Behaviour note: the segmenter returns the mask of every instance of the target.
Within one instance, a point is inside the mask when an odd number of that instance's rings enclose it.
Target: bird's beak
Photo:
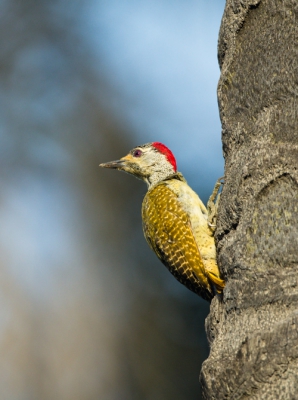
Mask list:
[[[127,164],[129,161],[131,157],[130,155],[124,157],[119,160],[99,164],[100,167],[113,169],[122,170],[126,171]]]
[[[103,163],[99,164],[99,166],[104,168],[119,169],[123,169],[124,163],[122,160],[115,160],[117,161],[106,162],[108,163]]]

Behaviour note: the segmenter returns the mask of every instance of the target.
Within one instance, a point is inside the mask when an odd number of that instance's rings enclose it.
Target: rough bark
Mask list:
[[[209,357],[204,363],[200,374],[205,399],[298,399],[298,393],[298,170],[298,0],[227,0],[219,37],[219,57],[221,73],[218,89],[219,106],[222,123],[222,135],[225,160],[225,183],[220,203],[216,236],[218,247],[218,263],[227,283],[222,301],[216,298],[212,302],[210,314],[205,322],[211,349]]]

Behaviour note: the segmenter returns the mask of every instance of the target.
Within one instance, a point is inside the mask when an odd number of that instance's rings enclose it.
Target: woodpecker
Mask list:
[[[181,173],[177,171],[176,159],[171,151],[163,144],[159,142],[152,142],[134,148],[124,157],[119,160],[100,164],[100,167],[115,169],[131,174],[147,183],[148,190],[143,200],[142,207],[143,232],[148,244],[162,262],[179,282],[209,302],[216,293],[221,294],[225,284],[220,275],[216,260],[216,251],[214,237],[214,226],[211,222],[214,215],[214,207],[209,206],[209,213],[197,194],[192,190]],[[220,185],[220,181],[215,187],[213,194],[210,199],[214,201]]]

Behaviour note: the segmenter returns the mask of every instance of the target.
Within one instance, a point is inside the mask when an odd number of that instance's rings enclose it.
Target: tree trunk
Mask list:
[[[219,38],[219,58],[221,73],[218,90],[219,105],[222,123],[222,135],[225,160],[225,182],[220,203],[216,235],[219,266],[227,282],[222,301],[216,297],[212,302],[210,313],[206,321],[206,329],[211,348],[209,358],[204,362],[201,373],[201,380],[205,399],[298,399],[298,184],[298,0],[227,0]]]

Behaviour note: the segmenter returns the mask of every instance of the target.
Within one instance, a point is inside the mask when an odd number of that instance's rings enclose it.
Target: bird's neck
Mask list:
[[[180,173],[175,173],[172,168],[170,170],[170,168],[166,170],[156,171],[150,175],[151,176],[145,178],[145,182],[146,182],[148,186],[148,190],[152,188],[152,187],[156,185],[160,182],[165,180],[171,177],[173,177],[177,174],[179,174]]]

